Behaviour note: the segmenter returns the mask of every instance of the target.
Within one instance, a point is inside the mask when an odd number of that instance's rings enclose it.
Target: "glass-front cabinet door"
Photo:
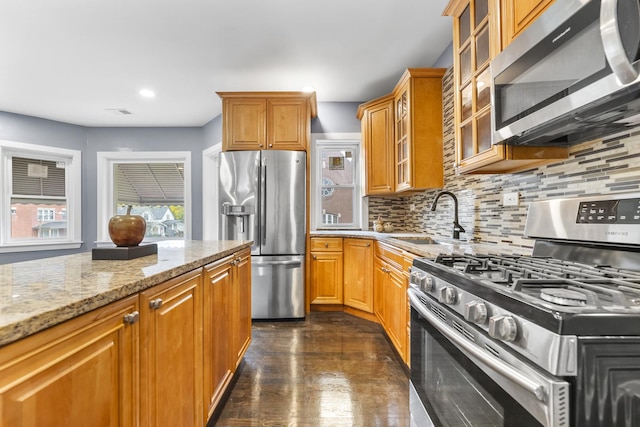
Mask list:
[[[410,126],[408,102],[408,85],[395,97],[395,142],[396,152],[395,156],[396,162],[396,169],[395,173],[396,181],[395,185],[397,191],[412,187],[411,176],[411,157],[409,142],[409,126]]]
[[[455,73],[455,91],[457,138],[456,162],[462,169],[468,161],[479,155],[490,156],[494,155],[491,143],[491,131],[490,78],[489,65],[491,58],[499,52],[499,31],[492,16],[497,16],[499,5],[497,1],[487,0],[474,0],[465,3],[459,16],[454,16],[454,68],[459,71]]]
[[[490,97],[491,79],[489,66],[490,62],[501,50],[501,32],[503,25],[511,27],[510,23],[502,23],[500,19],[501,13],[510,13],[515,9],[522,15],[526,4],[533,2],[549,4],[551,0],[451,0],[442,14],[453,17],[454,92],[456,149],[455,164],[459,173],[511,173],[566,159],[569,151],[562,147],[533,147],[492,145],[491,138],[492,115]],[[541,8],[532,6],[528,10]],[[519,31],[525,30],[523,24]],[[527,23],[533,22],[530,18]]]

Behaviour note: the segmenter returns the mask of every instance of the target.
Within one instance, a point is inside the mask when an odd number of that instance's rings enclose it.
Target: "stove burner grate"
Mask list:
[[[551,303],[564,306],[585,306],[587,303],[587,298],[584,293],[568,289],[558,288],[550,288],[546,289],[542,289],[540,293],[540,298]]]

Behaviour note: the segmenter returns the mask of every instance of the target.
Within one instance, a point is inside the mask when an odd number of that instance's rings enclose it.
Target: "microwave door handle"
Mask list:
[[[457,332],[449,326],[441,322],[437,316],[429,312],[413,293],[409,291],[409,297],[411,301],[411,305],[416,311],[449,340],[481,361],[489,367],[533,394],[538,400],[544,402],[547,395],[545,386],[536,382],[511,366],[492,356],[476,345],[459,336]]]
[[[600,31],[605,55],[610,66],[619,81],[625,85],[631,83],[637,79],[639,74],[627,56],[623,45],[619,30],[617,12],[618,0],[602,0],[600,15]]]

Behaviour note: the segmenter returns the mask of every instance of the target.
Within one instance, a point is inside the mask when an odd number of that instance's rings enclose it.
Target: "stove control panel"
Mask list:
[[[592,201],[586,201],[580,202],[576,222],[580,224],[640,224],[640,198],[629,199]]]

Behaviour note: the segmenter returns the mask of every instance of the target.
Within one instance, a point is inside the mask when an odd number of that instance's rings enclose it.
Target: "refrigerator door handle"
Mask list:
[[[256,264],[257,266],[266,265],[301,265],[301,261],[269,261],[262,264]]]
[[[260,240],[259,246],[264,246],[266,243],[266,227],[265,222],[267,217],[266,214],[266,207],[267,175],[267,171],[266,158],[262,158],[262,166],[260,169],[261,178],[260,181],[261,190],[260,188],[261,199],[260,226]]]

